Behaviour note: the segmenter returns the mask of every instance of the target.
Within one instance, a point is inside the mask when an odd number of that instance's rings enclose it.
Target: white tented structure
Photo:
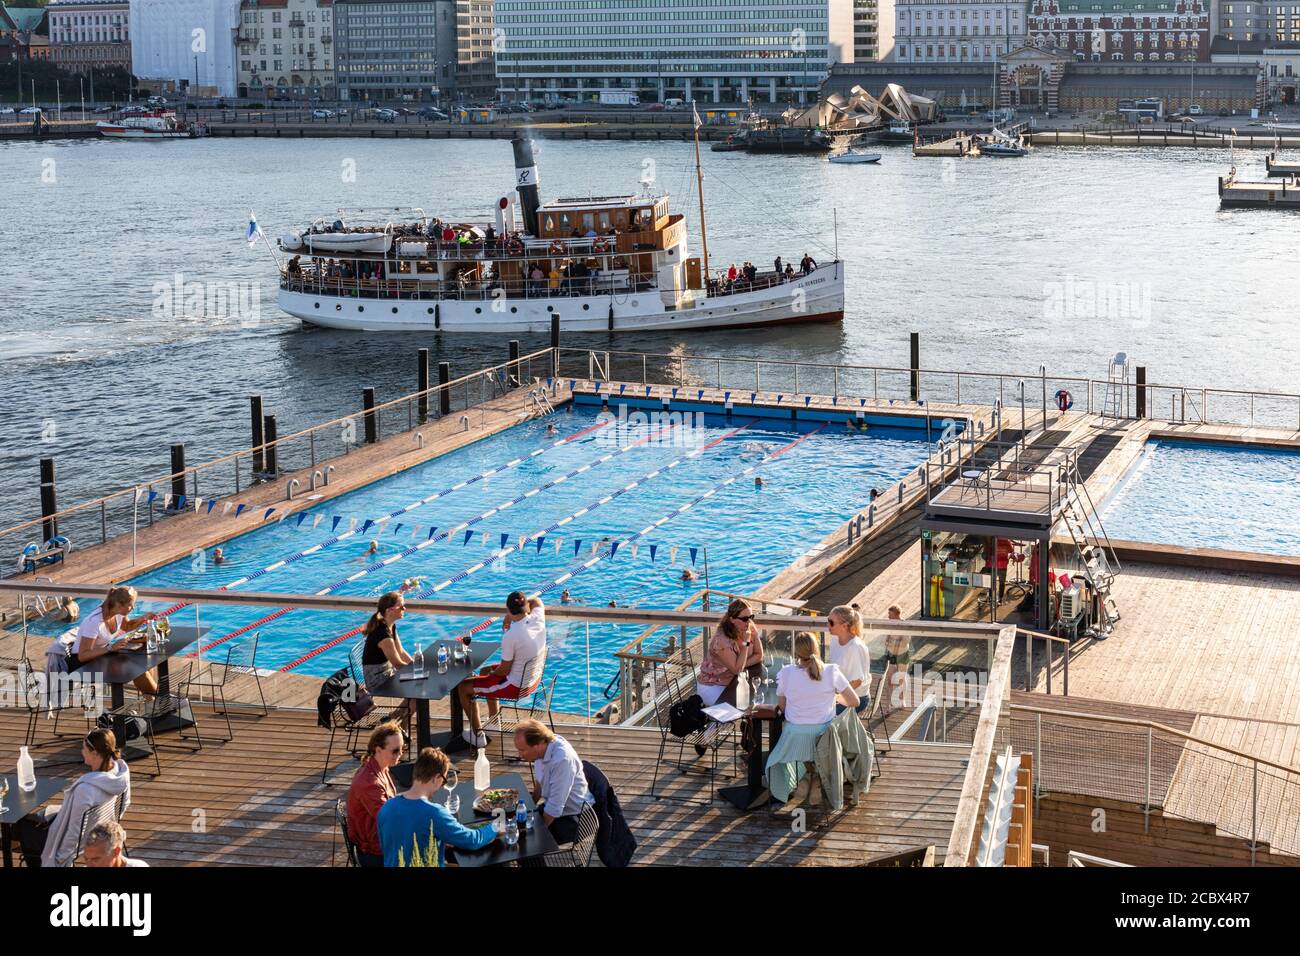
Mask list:
[[[139,79],[165,81],[178,84],[181,80],[224,96],[236,96],[236,61],[235,38],[240,22],[240,0],[130,0],[130,30],[132,53],[132,70]]]
[[[847,96],[835,92],[813,107],[788,111],[785,118],[791,126],[821,127],[834,132],[850,132],[857,129],[865,130],[893,122],[913,124],[935,119],[938,106],[933,99],[909,93],[900,85],[891,82],[877,98],[859,86],[854,86]]]

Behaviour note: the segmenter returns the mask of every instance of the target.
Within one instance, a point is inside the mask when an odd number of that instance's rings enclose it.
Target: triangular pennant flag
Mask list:
[[[805,405],[807,408],[810,404],[811,400],[811,396],[805,396]]]
[[[288,516],[290,512],[282,510],[277,521],[282,523]]]
[[[489,533],[486,529],[480,532],[480,545],[485,548],[488,547]]]
[[[620,542],[616,541],[611,544],[609,556],[612,559],[615,555],[618,549]]]
[[[554,543],[555,547],[555,552],[558,556],[563,542],[563,538],[557,538]]]
[[[144,489],[137,486],[134,490],[134,500],[137,504],[144,493]]]
[[[726,391],[724,394],[724,401],[730,401],[730,398],[732,393],[730,391]]]
[[[536,539],[536,549],[535,553],[540,553],[540,552],[545,541],[545,535],[539,535]]]
[[[276,509],[273,507],[267,508],[264,514],[264,521],[269,519]]]
[[[575,388],[576,384],[576,380],[570,380],[569,387],[571,391]]]
[[[411,540],[415,540],[418,536],[419,531],[421,530],[418,524],[413,527],[411,536]]]
[[[652,389],[651,386],[646,386],[645,390],[646,398],[650,397]]]
[[[313,518],[312,528],[315,529],[319,525],[322,520],[324,516],[323,514],[318,514]]]
[[[640,545],[634,544],[630,544],[629,547],[631,554],[634,559],[637,557],[637,553]]]
[[[465,532],[462,544],[464,546],[468,544],[474,533],[473,529],[470,529],[465,531]]]
[[[779,394],[777,398],[777,404],[779,405],[783,399],[783,394]]]
[[[366,519],[360,530],[360,534],[365,534],[368,529],[373,526],[374,522],[370,519]]]
[[[499,540],[499,548],[504,549],[506,545],[509,538],[509,533],[501,533]]]
[[[833,396],[832,401],[833,406],[836,406],[838,403],[838,398],[837,396]]]
[[[403,526],[403,524],[399,522],[394,525],[392,532],[395,536]]]
[[[626,383],[620,383],[619,394],[622,395],[626,388]]]
[[[697,400],[702,400],[704,393],[704,389],[699,389],[697,395]]]
[[[672,390],[671,394],[673,398],[676,398],[678,391],[678,387],[673,387]]]
[[[698,547],[690,547],[689,552],[691,560],[693,566],[696,562],[698,551]]]
[[[179,510],[185,508],[186,497],[185,495],[181,495],[177,497],[176,504],[176,508]]]
[[[353,532],[356,528],[358,523],[358,519],[354,518],[348,518],[348,531],[349,533]]]
[[[658,545],[656,544],[649,545],[649,549],[650,557],[653,564],[655,562]]]
[[[209,499],[207,503],[207,513],[210,515],[213,508],[217,502],[216,499]],[[229,507],[227,504],[227,508]]]
[[[756,392],[751,392],[751,403],[755,402],[756,400]]]
[[[235,517],[238,518],[242,513],[242,511],[246,509],[247,505],[240,503],[242,504],[237,505],[235,512]]]
[[[675,566],[676,562],[678,549],[675,545],[670,548],[670,564]]]
[[[308,516],[308,512],[300,512],[297,517],[296,526],[300,527]]]
[[[431,540],[435,535],[437,530],[436,526],[430,526],[428,534],[426,540]]]
[[[196,513],[202,505],[204,499],[197,495],[194,499],[194,506]]]
[[[170,494],[165,494],[163,504],[164,509],[170,509],[172,506],[172,500],[173,496]]]
[[[574,555],[577,556],[580,551],[582,543],[581,539],[576,539],[574,543]]]
[[[860,407],[864,407],[865,405],[865,398],[861,399],[860,400]]]

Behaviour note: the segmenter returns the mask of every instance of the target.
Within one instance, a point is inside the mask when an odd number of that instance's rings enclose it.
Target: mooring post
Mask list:
[[[519,340],[510,340],[508,343],[508,356],[507,379],[510,388],[515,388],[519,387],[519,369],[520,349]]]
[[[277,442],[277,432],[276,417],[272,415],[266,415],[263,422],[264,440],[266,445],[265,458],[265,470],[269,477],[274,478],[278,473],[276,440]]]
[[[183,444],[172,444],[170,448],[171,462],[171,489],[174,505],[180,507],[176,503],[186,495],[185,468],[185,452]]]
[[[448,386],[451,379],[449,362],[440,362],[438,366],[438,378],[440,387],[439,402],[440,414],[445,416],[451,413],[451,398]]]
[[[251,420],[252,426],[251,436],[253,449],[252,454],[252,473],[256,475],[265,470],[264,453],[261,447],[265,442],[263,426],[264,418],[262,399],[260,395],[252,395],[250,399]]]
[[[429,400],[428,396],[429,384],[429,350],[425,348],[419,348],[417,354],[417,391],[420,395],[417,402],[418,420],[422,424],[428,420]]]
[[[1146,370],[1145,366],[1136,366],[1136,418],[1141,419],[1146,418]]]
[[[40,478],[40,493],[44,540],[48,540],[58,535],[57,510],[57,494],[55,476],[55,458],[43,458],[39,460]]]
[[[373,387],[365,387],[363,391],[364,424],[365,440],[367,444],[377,443],[377,423],[375,409],[375,391]]]
[[[920,396],[920,363],[919,332],[911,332],[910,337],[910,397],[913,402],[918,401]]]
[[[554,311],[551,316],[551,325],[550,334],[552,354],[552,372],[553,376],[558,377],[560,373],[560,314]]]

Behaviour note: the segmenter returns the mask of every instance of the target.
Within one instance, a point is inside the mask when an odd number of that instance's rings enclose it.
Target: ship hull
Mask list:
[[[623,332],[692,329],[750,328],[791,323],[841,321],[844,307],[843,263],[831,263],[781,286],[705,299],[674,309],[665,308],[657,291],[629,294],[493,300],[360,298],[281,289],[278,300],[281,309],[309,325],[353,331],[537,332],[549,332],[553,315],[559,313],[564,332]]]

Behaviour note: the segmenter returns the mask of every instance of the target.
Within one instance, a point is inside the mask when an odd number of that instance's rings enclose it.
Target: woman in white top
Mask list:
[[[67,661],[68,671],[75,671],[113,651],[139,648],[146,638],[143,634],[129,641],[111,642],[118,636],[132,631],[160,616],[152,612],[135,619],[128,618],[135,605],[137,596],[135,588],[124,586],[111,589],[101,606],[87,616],[77,628],[75,641]],[[155,672],[152,669],[134,680],[134,686],[145,695],[157,695],[159,688]]]
[[[819,802],[821,790],[815,767],[816,742],[835,716],[837,702],[855,709],[860,701],[848,680],[836,665],[823,663],[819,657],[817,636],[803,631],[794,637],[793,662],[782,668],[777,677],[777,708],[785,720],[780,737],[767,759],[768,787],[773,797],[784,802],[783,810],[793,809],[811,793],[814,806]]]
[[[860,715],[870,707],[870,653],[863,636],[862,619],[857,610],[847,606],[837,606],[830,611],[829,616],[831,638],[828,653],[829,663],[836,665],[842,671],[859,698],[859,703],[856,710]],[[837,714],[843,710],[843,705],[837,705]]]

